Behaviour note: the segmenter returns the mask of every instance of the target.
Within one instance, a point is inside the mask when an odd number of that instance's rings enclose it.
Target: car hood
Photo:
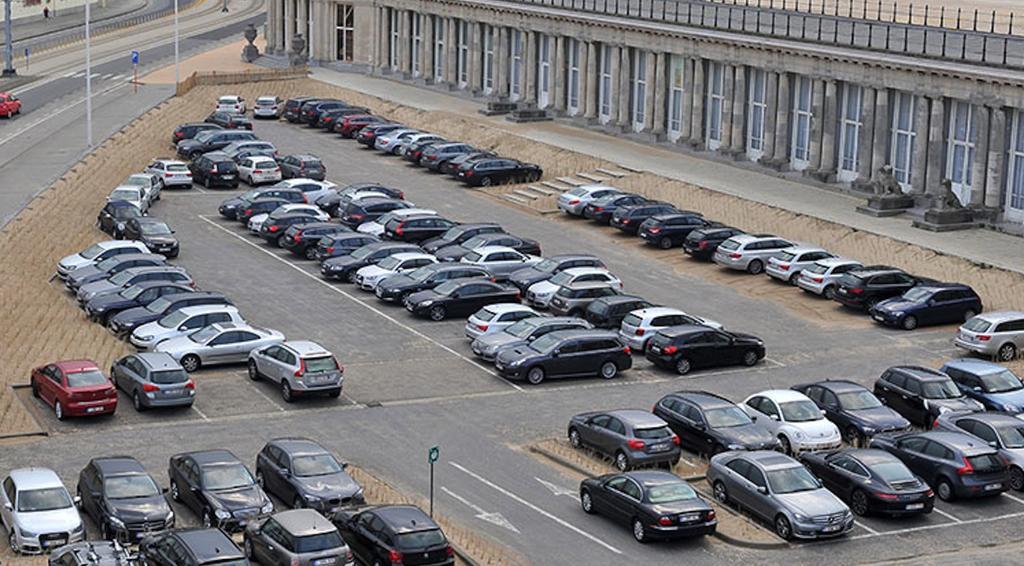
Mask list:
[[[528,291],[538,295],[552,295],[558,290],[559,286],[551,283],[550,280],[543,280],[535,283],[529,286]]]
[[[840,513],[844,513],[848,510],[847,506],[832,493],[823,488],[814,490],[785,494],[773,494],[774,499],[794,513],[798,513],[810,517]]]
[[[67,277],[74,285],[80,285],[84,282],[96,280],[98,278],[103,276],[104,272],[99,269],[95,264],[87,264],[73,270],[68,273]]]
[[[485,334],[475,339],[476,345],[484,351],[495,351],[501,348],[516,346],[525,345],[526,341],[503,331],[489,334]]]
[[[770,445],[774,445],[775,438],[770,431],[755,423],[734,427],[713,429],[724,437],[728,438],[730,442],[740,444],[747,446]]]
[[[333,496],[347,497],[357,492],[361,488],[347,473],[336,473],[327,475],[311,477],[294,477],[295,481],[300,484],[306,494],[313,495],[322,498],[329,498]]]
[[[425,290],[410,294],[406,299],[412,304],[418,304],[428,300],[436,300],[444,297],[432,290]]]
[[[243,204],[243,199],[235,197],[237,198],[233,198],[227,199],[222,202],[220,206],[226,208],[237,208]]]
[[[887,312],[901,312],[918,308],[924,306],[920,303],[905,300],[900,297],[895,297],[878,302],[875,306],[876,310]]]
[[[104,280],[93,281],[84,285],[79,288],[79,296],[94,296],[99,293],[112,291],[119,288],[115,285],[104,279]]]
[[[514,360],[522,359],[538,355],[540,354],[525,345],[518,346],[502,349],[500,353],[497,355],[496,360],[504,363],[508,363]]]
[[[124,310],[116,314],[113,319],[119,323],[123,324],[128,323],[133,323],[138,324],[139,321],[152,321],[162,316],[151,312],[141,305]]]
[[[108,310],[114,308],[123,308],[136,305],[136,301],[131,299],[127,299],[118,294],[99,295],[87,303],[87,309],[92,311],[103,310]]]
[[[199,147],[201,146],[200,142],[193,139],[186,139],[178,142],[177,147],[180,149],[189,149]]]
[[[82,520],[75,506],[56,510],[25,513],[17,513],[17,521],[20,528],[33,533],[70,532],[82,526]]]
[[[126,522],[135,522],[163,520],[171,509],[162,494],[149,497],[115,500],[108,499],[107,503],[115,516]]]
[[[963,397],[958,399],[926,399],[927,403],[932,406],[953,411],[966,411],[971,412],[984,410],[984,406],[979,402],[967,397]]]
[[[384,269],[377,265],[369,265],[361,268],[357,271],[357,274],[365,278],[377,278],[384,277],[388,275],[392,275],[396,272]]]
[[[398,290],[410,287],[415,286],[416,282],[406,275],[399,274],[389,278],[381,283],[381,288],[388,290]]]
[[[763,344],[763,340],[755,336],[747,334],[741,333],[732,333],[738,341],[741,341],[754,344]]]
[[[143,336],[164,337],[182,333],[175,328],[167,328],[161,325],[156,321],[152,321],[136,328],[134,334],[138,336]]]
[[[221,491],[205,491],[208,497],[224,509],[230,511],[236,511],[244,509],[260,508],[267,502],[266,498],[257,485],[237,489]]]
[[[874,408],[851,411],[846,411],[849,416],[865,425],[880,429],[905,428],[910,426],[909,421],[890,408],[885,406],[874,407]]]
[[[988,401],[995,404],[1006,405],[1011,405],[1017,408],[1018,411],[1024,409],[1024,389],[1016,391],[1012,391],[1003,393],[980,393],[979,396],[983,396]]]
[[[167,339],[161,342],[154,347],[154,351],[165,352],[174,355],[189,351],[201,349],[205,349],[205,346],[194,342],[187,336],[178,336]],[[141,336],[143,333],[138,330],[135,332]]]
[[[249,222],[253,224],[261,224],[265,222],[269,216],[269,213],[260,213],[256,214],[249,218]]]
[[[813,440],[818,439],[829,438],[839,433],[835,425],[824,418],[818,420],[805,422],[787,422],[786,425],[802,433],[807,437]]]
[[[349,267],[359,265],[364,265],[367,261],[364,259],[359,259],[355,258],[350,255],[345,256],[339,256],[327,259],[323,263],[323,265],[333,267]]]
[[[435,238],[430,238],[424,241],[421,245],[426,251],[431,252],[436,251],[454,245],[454,242],[440,237],[433,237]]]
[[[177,244],[177,239],[172,236],[152,236],[143,238],[143,241],[148,244],[158,245]]]
[[[57,263],[66,270],[70,271],[83,266],[93,264],[95,261],[87,259],[76,253],[66,256]]]

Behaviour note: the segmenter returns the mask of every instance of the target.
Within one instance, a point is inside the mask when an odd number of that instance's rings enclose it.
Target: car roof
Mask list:
[[[94,361],[85,359],[81,359],[77,360],[64,360],[51,363],[64,372],[69,372],[73,373],[93,369],[98,369],[98,365]]]
[[[331,355],[327,349],[316,343],[311,341],[297,340],[299,341],[284,341],[281,345],[288,348],[296,353],[301,357]]]
[[[853,259],[841,257],[836,257],[832,258],[828,258],[817,260],[815,263],[822,266],[833,267],[842,265],[853,264],[860,264],[861,262]]]
[[[966,290],[972,290],[972,288],[966,284],[951,282],[929,282],[925,284],[918,285],[917,289],[922,289],[934,291],[953,289]]]
[[[622,474],[633,479],[645,487],[651,487],[659,485],[680,483],[686,481],[670,472],[655,470],[640,470],[627,472]]]
[[[312,440],[301,437],[283,437],[270,440],[267,444],[271,444],[292,455],[299,454],[319,454],[328,452],[323,446]]]
[[[963,414],[956,417],[957,420],[964,418],[972,418],[995,426],[1004,425],[1010,425],[1016,427],[1021,426],[1021,420],[1015,416],[1005,413],[987,412],[976,412]]]
[[[761,396],[766,397],[776,402],[785,402],[807,400],[809,399],[804,394],[797,391],[786,389],[769,389],[756,393],[751,396]]]
[[[18,489],[22,491],[30,489],[37,489],[59,487],[63,488],[65,487],[58,476],[53,470],[46,468],[34,468],[23,468],[12,470],[9,474],[10,478],[14,481]]]
[[[625,192],[620,189],[616,187],[608,185],[596,184],[592,184],[590,185],[582,185],[574,188],[577,189],[581,189],[586,191],[589,193],[601,190],[613,190],[621,192]]]
[[[519,303],[496,303],[481,307],[493,313],[500,314],[510,312],[529,312],[534,310],[526,305]]]
[[[672,338],[708,331],[709,327],[691,324],[673,326],[659,330],[659,332],[667,337]]]
[[[115,199],[113,200],[107,201],[106,206],[114,208],[137,208],[135,204],[134,204],[129,201],[121,199]]]
[[[827,251],[823,248],[818,246],[802,244],[798,244],[785,248],[786,251],[799,254],[800,253],[820,251]]]
[[[139,287],[145,289],[156,287],[162,287],[167,286],[180,288],[184,292],[190,291],[192,289],[184,284],[165,281],[142,281],[144,282],[139,282],[132,285],[134,287]]]
[[[621,409],[617,410],[608,411],[607,414],[615,417],[634,427],[661,427],[666,425],[665,421],[659,417],[648,411],[633,409]]]
[[[336,531],[336,527],[327,519],[317,511],[313,509],[303,508],[297,508],[276,513],[272,517],[280,526],[290,533],[299,536],[305,536],[325,533]]]
[[[210,528],[208,529],[196,529],[172,531],[177,538],[184,544],[200,563],[216,559],[239,558],[244,556],[227,535],[219,529]]]
[[[1008,368],[999,364],[982,359],[964,358],[958,358],[945,362],[943,368],[949,367],[975,374],[986,374],[1002,372]]]
[[[974,436],[959,432],[952,432],[934,430],[923,432],[918,434],[918,436],[939,442],[969,454],[980,452],[993,452],[994,450],[984,441]]]
[[[870,467],[871,465],[896,461],[898,458],[892,454],[884,450],[873,448],[850,448],[841,450],[837,453],[849,456],[857,460],[863,464]]]
[[[835,380],[828,379],[808,384],[822,387],[823,388],[835,392],[861,391],[868,389],[863,386],[850,380],[841,379]]]
[[[652,307],[636,310],[629,313],[640,317],[644,319],[650,318],[658,316],[678,314],[686,314],[682,310],[670,307],[662,307]]]
[[[214,304],[212,305],[195,305],[183,307],[178,310],[184,314],[189,316],[202,314],[206,314],[214,312],[221,312],[226,310],[238,312],[236,306],[221,304]]]
[[[211,449],[213,450],[198,451],[182,453],[180,456],[187,456],[191,458],[198,464],[220,464],[237,463],[241,461],[230,451],[223,449]]]
[[[514,252],[518,253],[514,248],[506,246],[489,245],[487,246],[483,246],[473,251],[481,255],[485,255],[494,252]]]
[[[1024,318],[1024,312],[1020,311],[993,311],[989,312],[985,312],[975,316],[992,323],[996,323]]]
[[[907,374],[912,375],[923,381],[925,381],[949,379],[948,375],[938,370],[921,366],[902,365],[900,366],[895,366],[889,369],[900,371]]]
[[[647,301],[641,297],[633,295],[624,295],[610,295],[598,298],[595,302],[599,301],[610,305],[619,303],[623,303],[639,301]]]
[[[549,333],[547,336],[551,336],[561,340],[573,338],[588,337],[596,337],[617,339],[617,332],[598,329],[569,329],[567,330],[561,330]]]
[[[756,464],[760,467],[765,470],[783,469],[802,466],[797,460],[776,451],[762,450],[756,451],[743,452],[741,455],[746,457],[747,460]]]
[[[873,266],[867,266],[849,271],[848,274],[854,274],[865,277],[886,273],[890,273],[894,272],[905,273],[902,269],[886,266],[877,265]]]
[[[599,273],[606,274],[610,274],[606,268],[594,266],[581,266],[577,267],[573,267],[562,270],[562,273],[567,273],[571,275],[581,275]]]
[[[180,365],[173,357],[166,353],[160,352],[146,352],[144,351],[133,354],[136,358],[140,360],[153,370],[166,370],[181,369]]]
[[[439,529],[438,525],[425,513],[417,507],[409,505],[390,505],[374,508],[374,513],[388,524],[391,529],[397,533],[413,532],[417,531]]]
[[[107,476],[129,474],[145,473],[146,471],[140,462],[134,458],[129,456],[112,456],[108,457],[93,458],[92,463],[102,474]]]

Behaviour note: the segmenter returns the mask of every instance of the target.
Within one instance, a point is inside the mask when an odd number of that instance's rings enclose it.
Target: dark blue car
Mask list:
[[[915,286],[901,296],[881,301],[868,310],[876,322],[889,326],[893,326],[908,330],[912,330],[922,325],[942,324],[963,322],[982,312],[983,308],[981,300],[971,287],[961,284],[932,283]]]
[[[901,431],[909,428],[911,423],[893,409],[886,406],[869,390],[858,384],[845,380],[826,380],[818,382],[793,386],[792,389],[803,393],[815,403],[825,414],[826,418],[838,427],[847,443],[857,446],[866,446],[869,439],[879,433]]]
[[[1024,413],[1024,382],[1010,370],[1001,365],[983,360],[964,358],[948,361],[940,370],[949,375],[956,385],[965,395],[982,403],[987,410],[998,411],[1016,414]]]

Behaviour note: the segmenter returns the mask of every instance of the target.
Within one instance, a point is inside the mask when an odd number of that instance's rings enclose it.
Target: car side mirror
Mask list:
[[[760,494],[764,495],[768,495],[768,490],[766,486],[757,486],[757,490]]]
[[[73,498],[73,502],[76,507],[81,507],[82,503],[82,499],[80,496],[76,495]]]
[[[827,415],[826,414],[826,412],[823,408],[821,411],[820,409],[820,414],[823,416]]]
[[[284,477],[289,478],[292,476],[291,470],[287,468],[282,468],[281,472]]]
[[[13,507],[11,503],[7,502],[9,503],[4,503],[4,508],[8,511],[13,511]]]
[[[779,421],[779,416],[775,414],[770,414],[772,415],[769,415],[771,419],[775,421]]]
[[[704,423],[695,423],[694,426],[695,429],[703,431],[707,430],[708,426]]]
[[[982,390],[983,389],[979,386],[975,386],[971,388],[971,389],[976,392],[981,392]]]
[[[752,422],[756,422],[758,419],[758,417],[756,416],[750,416],[750,418]]]
[[[165,487],[164,486],[161,490],[161,492],[165,494],[169,493],[169,488]]]
[[[344,462],[340,464],[343,470],[347,470],[349,468],[349,464],[348,462]]]
[[[531,342],[535,340],[536,338],[534,336],[530,336],[525,339],[529,342]]]
[[[998,442],[994,440],[988,442],[988,445],[994,448],[998,448]]]
[[[556,358],[560,356],[560,352],[558,351],[553,351],[551,355],[552,358]]]
[[[188,327],[187,326],[183,324],[184,325],[180,325],[178,328],[179,331],[184,331],[188,329]]]

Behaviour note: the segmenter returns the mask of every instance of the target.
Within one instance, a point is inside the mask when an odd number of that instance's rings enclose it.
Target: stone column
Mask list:
[[[500,99],[506,99],[509,95],[509,69],[510,63],[509,59],[510,47],[509,28],[501,26],[497,28],[497,33],[496,48],[494,58],[494,92]]]
[[[652,133],[660,137],[666,131],[666,96],[668,88],[667,73],[667,66],[668,58],[666,53],[659,51],[654,55],[655,61],[653,109],[653,122],[651,129]]]
[[[991,113],[988,146],[988,164],[986,175],[984,198],[984,206],[994,209],[1000,209],[1005,201],[1004,194],[1005,187],[1004,174],[1004,166],[1007,150],[1006,145],[1007,115],[1005,109],[1001,106],[989,108]]]
[[[746,135],[745,137],[747,112],[746,103],[748,91],[746,80],[746,68],[742,64],[735,67],[735,77],[733,91],[731,146],[729,150],[736,155],[744,154],[746,143]]]
[[[619,78],[621,66],[621,52],[623,48],[619,46],[609,47],[611,60],[610,71],[611,71],[610,86],[608,95],[609,109],[609,114],[608,123],[614,123],[617,119],[619,106],[621,106],[621,92],[620,88],[621,84]]]
[[[889,89],[881,88],[876,90],[875,117],[871,153],[870,178],[889,161],[889,143],[891,135],[892,118],[889,107]]]
[[[809,144],[809,163],[806,174],[816,173],[821,167],[823,125],[825,121],[821,119],[817,119],[812,121]],[[814,79],[812,83],[812,112],[814,116],[820,117],[824,115],[825,96],[825,80]]]
[[[979,105],[974,107],[974,129],[976,136],[975,145],[974,160],[971,166],[971,189],[969,205],[973,207],[980,207],[984,205],[987,179],[990,133],[990,124],[989,107]]]
[[[868,181],[872,178],[871,162],[873,150],[871,142],[874,138],[874,132],[876,108],[876,90],[871,87],[862,87],[861,98],[861,125],[859,132],[857,161],[858,167],[858,181]]]
[[[617,124],[624,128],[631,128],[632,123],[631,108],[631,100],[632,94],[631,90],[632,66],[632,51],[629,47],[623,46],[620,50],[620,63],[619,74],[616,78],[619,85],[619,96],[620,102],[618,106],[617,120]]]
[[[686,57],[684,65],[684,81],[683,100],[682,119],[680,125],[680,135],[676,143],[685,143],[691,140],[691,129],[694,101],[695,69],[698,60],[691,57]]]
[[[435,72],[434,64],[436,47],[434,32],[435,20],[441,16],[426,16],[421,16],[422,20],[421,27],[421,47],[419,57],[419,65],[422,77],[429,83],[434,82]]]
[[[928,150],[925,193],[931,195],[935,195],[941,192],[940,182],[945,178],[944,160],[947,147],[945,141],[944,130],[945,102],[942,96],[929,97],[931,108],[927,141]]]
[[[277,0],[271,0],[268,6],[266,34],[266,50],[267,54],[273,54],[277,45],[276,36],[280,26],[279,17],[277,13],[278,4]]]
[[[778,82],[778,99],[777,106],[773,161],[775,165],[780,167],[789,162],[790,158],[789,146],[790,138],[790,112],[792,108],[790,77],[788,73],[780,72]]]
[[[644,112],[644,119],[642,131],[647,132],[651,132],[654,122],[655,97],[658,87],[658,82],[655,77],[657,70],[656,64],[658,59],[658,54],[651,51],[647,51],[645,56],[644,75],[646,83],[644,100],[635,102],[638,104],[643,104]]]
[[[692,104],[692,109],[690,127],[690,144],[697,148],[703,148],[705,143],[703,126],[704,122],[704,102],[706,93],[704,64],[701,58],[694,59],[694,74],[691,88]]]
[[[458,45],[458,21],[454,18],[445,18],[446,34],[446,42],[445,46],[446,50],[444,74],[444,79],[450,86],[454,87],[458,85],[458,67],[457,63]]]
[[[567,90],[567,61],[566,56],[567,44],[565,36],[560,35],[555,37],[554,44],[555,49],[554,62],[551,71],[553,77],[549,84],[553,84],[553,97],[552,106],[555,111],[560,114],[564,114],[566,108]]]
[[[766,164],[770,163],[774,156],[776,120],[777,116],[778,92],[778,87],[779,73],[772,71],[766,71],[765,100],[766,106],[765,111],[764,122],[763,148],[762,155],[759,160],[762,164]]]
[[[284,27],[284,42],[283,49],[286,54],[290,53],[292,40],[294,36],[295,20],[295,0],[284,0]]]
[[[307,54],[311,53],[310,49],[308,29],[308,22],[309,6],[310,0],[297,0],[296,15],[296,33],[304,36],[306,40],[306,50]]]
[[[723,83],[723,93],[720,140],[719,152],[727,153],[731,150],[732,142],[732,125],[733,103],[735,83],[734,77],[735,73],[735,65],[722,63]]]
[[[914,103],[914,142],[910,176],[911,190],[913,194],[924,194],[925,190],[927,167],[929,120],[929,100],[924,96],[915,96]]]
[[[535,104],[537,100],[537,73],[538,69],[537,50],[537,36],[535,32],[530,31],[525,32],[524,67],[525,83],[523,91],[524,101],[528,104]]]
[[[819,179],[827,181],[836,171],[836,146],[839,104],[836,81],[829,79],[824,81],[825,85],[824,104],[824,115],[820,119],[823,123],[821,129],[822,134],[820,164],[818,171]]]
[[[593,120],[597,118],[598,88],[598,83],[600,62],[597,54],[598,50],[596,43],[592,41],[587,41],[584,56],[584,62],[581,66],[581,71],[583,74],[581,81],[585,86],[583,94],[584,106],[584,119]]]
[[[471,22],[468,24],[470,31],[468,82],[468,88],[475,94],[482,92],[482,59],[483,57],[482,24],[475,22]]]

